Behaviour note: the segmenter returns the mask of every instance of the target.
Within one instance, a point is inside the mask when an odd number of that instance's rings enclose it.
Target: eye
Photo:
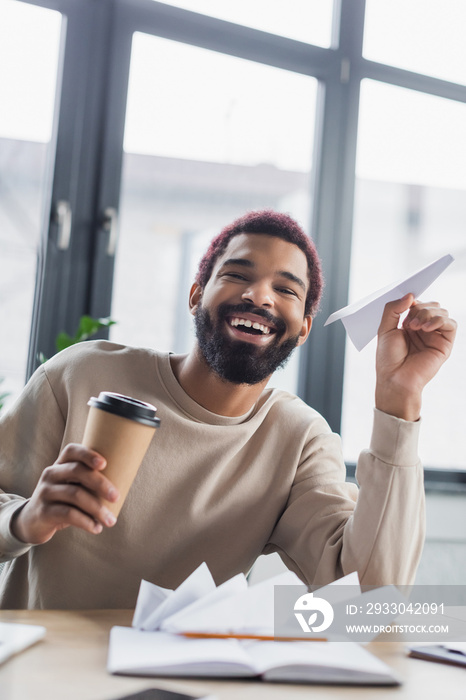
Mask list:
[[[284,294],[294,296],[298,296],[297,294],[293,289],[289,288],[281,287],[276,287],[277,291]]]
[[[223,274],[225,275],[223,276],[229,277],[235,279],[241,280],[245,280],[246,278],[242,275],[240,273],[232,272],[227,272]]]

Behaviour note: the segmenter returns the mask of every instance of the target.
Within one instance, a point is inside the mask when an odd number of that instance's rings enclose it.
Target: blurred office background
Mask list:
[[[184,0],[161,3],[150,0],[0,0],[0,377],[10,405],[37,364],[39,352],[51,357],[58,331],[74,332],[82,313],[115,318],[109,337],[117,342],[185,353],[194,337],[186,299],[201,253],[220,228],[247,210],[269,207],[292,214],[313,237],[323,258],[326,286],[321,312],[315,320],[310,340],[274,378],[273,385],[295,392],[320,411],[341,435],[350,476],[359,451],[369,442],[373,402],[375,340],[359,354],[346,338],[341,324],[322,327],[329,313],[451,252],[456,261],[423,298],[438,299],[460,323],[455,354],[425,392],[421,453],[425,465],[428,502],[428,537],[418,582],[459,583],[466,581],[466,50],[466,4],[461,0]]]

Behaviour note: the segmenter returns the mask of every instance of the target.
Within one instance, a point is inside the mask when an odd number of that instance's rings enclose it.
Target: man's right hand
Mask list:
[[[50,540],[57,531],[72,526],[77,527],[91,533],[97,534],[101,532],[104,526],[110,527],[115,524],[116,518],[102,503],[100,499],[115,502],[119,497],[118,491],[113,485],[101,472],[106,466],[106,460],[96,452],[78,444],[68,444],[61,452],[56,462],[44,470],[31,497],[26,503],[13,517],[11,525],[12,534],[18,539],[28,544],[41,544]]]

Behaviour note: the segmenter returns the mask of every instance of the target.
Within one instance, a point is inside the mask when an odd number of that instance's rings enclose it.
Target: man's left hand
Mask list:
[[[450,354],[455,337],[457,324],[437,302],[420,303],[415,300],[413,294],[407,294],[402,299],[386,304],[379,330],[376,363],[377,378],[376,387],[376,407],[380,410],[403,419],[414,421],[420,417],[422,389],[433,378]],[[400,316],[410,309],[400,328],[398,328]]]

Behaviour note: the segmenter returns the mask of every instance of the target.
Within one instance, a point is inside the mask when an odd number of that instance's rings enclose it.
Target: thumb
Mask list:
[[[415,300],[413,293],[408,293],[400,299],[386,303],[378,331],[379,335],[386,333],[397,328],[400,320],[400,316],[414,304]]]

